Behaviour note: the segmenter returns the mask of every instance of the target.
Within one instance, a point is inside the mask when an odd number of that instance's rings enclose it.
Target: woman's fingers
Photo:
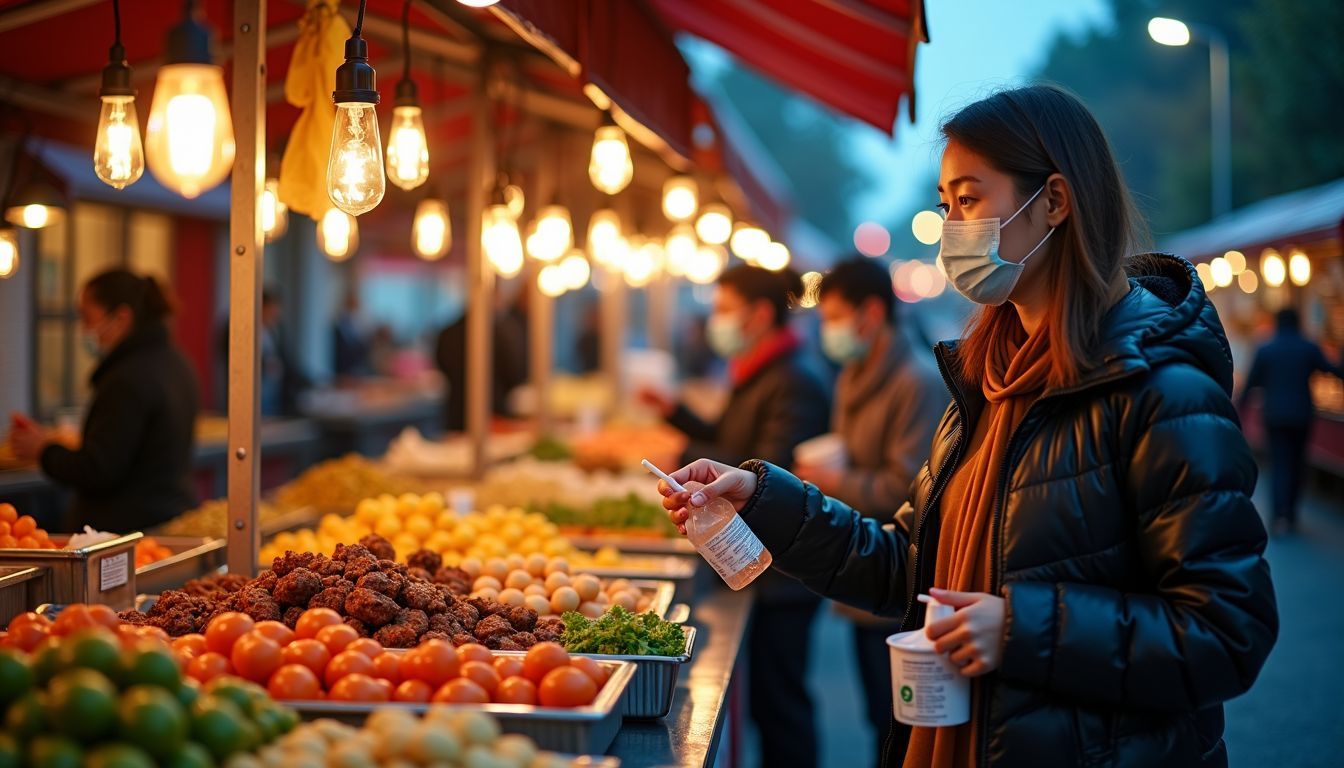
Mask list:
[[[955,651],[959,648],[962,647],[972,639],[972,635],[968,628],[964,627],[959,627],[945,634],[936,639],[934,646],[936,652],[941,653],[947,653]]]
[[[975,660],[960,669],[961,675],[968,678],[974,678],[986,674],[992,670],[984,661]]]
[[[947,655],[949,659],[956,667],[964,667],[972,662],[980,659],[980,653],[979,649],[974,642],[965,642]]]
[[[928,593],[940,603],[957,608],[963,608],[977,603],[983,597],[983,593],[961,592],[935,588],[931,588]]]
[[[929,639],[937,641],[945,635],[963,626],[965,622],[966,617],[960,613],[955,613],[951,616],[937,620],[927,625],[925,629],[926,635]]]

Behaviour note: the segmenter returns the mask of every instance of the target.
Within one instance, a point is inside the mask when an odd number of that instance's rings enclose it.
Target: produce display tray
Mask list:
[[[679,581],[694,579],[699,563],[699,557],[670,556],[647,556],[650,562],[646,563],[613,566],[585,566],[576,570],[603,578],[649,579]]]
[[[217,538],[156,536],[155,540],[173,553],[170,557],[149,564],[136,570],[137,589],[144,592],[157,593],[182,586],[188,580],[202,577],[220,570],[226,563],[226,540]]]
[[[572,545],[583,550],[595,550],[605,546],[614,547],[624,553],[671,555],[693,555],[697,553],[688,540],[680,536],[672,537],[636,536],[613,533],[588,533],[586,534],[565,534]]]
[[[671,708],[681,668],[692,659],[696,631],[695,627],[685,627],[686,645],[684,653],[679,656],[654,656],[571,653],[572,656],[586,656],[601,663],[621,661],[634,664],[635,672],[624,700],[622,711],[623,717],[631,719],[659,719],[666,716]]]
[[[119,610],[131,607],[137,591],[136,573],[134,567],[134,546],[144,535],[134,532],[76,550],[24,549],[0,548],[0,566],[36,566],[48,569],[48,601],[61,604],[80,603],[102,603]],[[53,536],[53,541],[62,542],[66,537]]]
[[[630,586],[643,592],[652,592],[653,594],[648,610],[653,612],[661,618],[666,618],[676,591],[675,582],[663,580],[637,580],[630,580]]]
[[[14,566],[15,567],[0,567],[0,626],[7,625],[13,617],[33,609],[37,606],[48,601],[48,572],[46,568]]]
[[[503,731],[528,736],[543,750],[581,754],[600,754],[606,752],[621,727],[622,717],[622,703],[635,672],[635,665],[627,662],[598,662],[611,671],[611,676],[591,705],[569,709],[507,704],[483,704],[470,707],[491,715],[498,721]],[[284,702],[306,719],[331,718],[356,725],[361,724],[375,710],[399,708],[421,716],[430,704],[340,702],[309,700]],[[497,655],[523,656],[523,653],[497,652]]]

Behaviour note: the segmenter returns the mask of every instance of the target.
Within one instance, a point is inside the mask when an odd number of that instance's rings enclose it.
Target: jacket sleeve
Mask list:
[[[902,393],[891,412],[881,467],[874,469],[847,468],[833,491],[835,496],[848,500],[870,513],[883,513],[898,508],[906,501],[909,489],[928,454],[939,420],[947,405],[938,401],[937,390],[929,386],[911,386],[908,392]]]
[[[82,492],[95,494],[111,492],[123,484],[143,436],[150,413],[150,407],[145,395],[125,379],[113,379],[100,389],[91,404],[84,427],[81,446],[76,450],[55,444],[45,447],[39,459],[44,473],[57,482]]]
[[[1214,381],[1191,367],[1175,366],[1154,373],[1135,406],[1137,428],[1116,427],[1121,440],[1131,441],[1121,487],[1135,519],[1134,550],[1141,581],[1126,590],[1091,584],[1016,581],[1004,588],[1007,608],[1002,676],[1054,693],[1113,706],[1164,711],[1189,711],[1226,701],[1249,690],[1276,639],[1278,620],[1268,564],[1263,557],[1267,535],[1251,500],[1257,469],[1230,402]]]
[[[904,612],[907,596],[906,563],[913,509],[907,502],[897,514],[893,522],[884,525],[823,494],[812,485],[767,462],[751,461],[742,466],[758,476],[757,491],[741,514],[771,554],[773,568],[799,581],[817,594],[884,616],[898,617]]]
[[[683,404],[679,402],[667,419],[668,424],[683,433],[693,442],[706,442],[713,441],[716,435],[714,426],[702,419]]]

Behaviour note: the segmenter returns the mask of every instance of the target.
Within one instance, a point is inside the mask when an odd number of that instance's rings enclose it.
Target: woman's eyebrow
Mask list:
[[[952,180],[947,184],[947,188],[953,188],[962,183],[969,182],[980,182],[981,180],[976,177],[968,175],[963,175]],[[941,183],[937,188],[940,193],[944,191],[944,187]]]

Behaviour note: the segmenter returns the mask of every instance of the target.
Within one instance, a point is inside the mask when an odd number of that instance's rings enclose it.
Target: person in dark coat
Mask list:
[[[673,476],[709,484],[692,496],[659,484],[674,523],[684,525],[687,505],[728,498],[773,555],[773,566],[828,597],[900,620],[904,631],[924,624],[915,596],[927,593],[956,612],[922,628],[948,662],[973,682],[969,724],[941,728],[893,725],[882,756],[885,766],[932,768],[1107,765],[1113,768],[1185,768],[1228,765],[1222,704],[1250,689],[1277,638],[1278,622],[1263,525],[1251,501],[1257,470],[1233,406],[1231,353],[1218,317],[1190,262],[1169,255],[1124,256],[1133,237],[1127,195],[1101,129],[1077,98],[1051,85],[1005,91],[964,108],[947,123],[939,190],[945,212],[940,264],[958,291],[982,306],[962,340],[936,347],[939,367],[951,398],[908,502],[883,526],[768,462],[752,461],[739,468],[701,459]]]
[[[716,353],[727,360],[733,390],[717,423],[705,422],[683,404],[665,401],[651,392],[641,393],[641,399],[662,411],[668,423],[688,436],[687,457],[707,456],[735,464],[757,455],[782,466],[790,466],[796,445],[827,430],[831,399],[823,382],[809,366],[799,338],[788,326],[790,299],[802,295],[801,279],[790,271],[776,273],[744,264],[727,269],[719,279],[713,315],[708,324],[708,341]],[[818,752],[813,703],[804,684],[811,644],[810,627],[821,601],[792,579],[770,574],[758,580],[748,644],[750,713],[760,735],[762,762],[768,766],[815,766]]]
[[[1344,379],[1344,367],[1331,365],[1319,346],[1302,335],[1297,309],[1285,308],[1276,314],[1276,335],[1256,351],[1241,397],[1243,407],[1253,391],[1262,390],[1261,418],[1268,445],[1273,482],[1273,522],[1277,534],[1296,530],[1298,502],[1306,464],[1306,449],[1315,412],[1309,385],[1310,376],[1317,372],[1329,373]]]
[[[173,308],[156,280],[119,269],[100,274],[87,283],[80,295],[79,309],[87,346],[100,360],[91,377],[93,395],[77,449],[48,441],[32,420],[15,415],[11,437],[21,458],[38,461],[43,472],[57,484],[74,489],[75,499],[67,519],[77,527],[87,524],[96,529],[123,533],[141,530],[163,522],[196,506],[191,477],[199,389],[191,366],[170,339],[166,321]]]
[[[530,374],[529,335],[527,312],[528,290],[524,287],[504,309],[495,314],[492,328],[493,338],[491,388],[491,411],[494,416],[509,416],[508,401],[509,393],[528,382]],[[453,432],[466,430],[466,393],[467,317],[465,313],[441,331],[435,342],[435,358],[437,366],[447,379],[445,397],[444,424],[447,431]]]

